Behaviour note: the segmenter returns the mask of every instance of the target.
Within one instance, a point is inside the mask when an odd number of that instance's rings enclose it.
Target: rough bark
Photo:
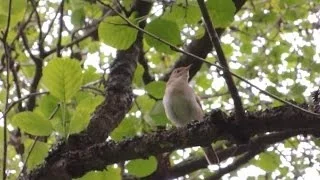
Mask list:
[[[95,144],[84,149],[66,152],[60,155],[59,161],[56,161],[51,164],[47,164],[40,169],[40,172],[47,172],[47,175],[57,171],[61,174],[66,174],[73,178],[82,176],[85,173],[92,170],[102,170],[108,165],[115,163],[138,158],[145,158],[151,155],[156,155],[161,153],[170,152],[174,150],[188,147],[205,145],[219,139],[229,139],[236,135],[240,132],[244,132],[251,137],[268,132],[291,132],[288,134],[284,134],[282,138],[274,139],[270,139],[266,142],[270,143],[281,140],[300,133],[305,134],[312,134],[316,135],[319,131],[320,125],[318,118],[297,110],[288,106],[284,106],[260,112],[247,113],[248,119],[239,125],[233,125],[234,116],[230,116],[226,117],[221,111],[214,111],[207,117],[205,121],[193,123],[184,128],[174,129],[166,131],[161,131],[151,134],[147,134],[122,141],[118,143],[111,141]],[[31,174],[32,179],[39,179],[39,174],[35,173]],[[48,179],[52,176],[43,176]]]

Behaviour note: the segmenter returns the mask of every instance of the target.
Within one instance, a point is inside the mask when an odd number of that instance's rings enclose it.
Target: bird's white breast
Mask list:
[[[196,98],[194,93],[191,87],[188,85],[183,86],[183,84],[180,85],[182,86],[175,86],[175,88],[167,88],[165,94],[163,101],[164,106],[167,117],[178,127],[183,126],[189,123],[194,120],[201,120],[203,115],[200,105],[196,102]]]

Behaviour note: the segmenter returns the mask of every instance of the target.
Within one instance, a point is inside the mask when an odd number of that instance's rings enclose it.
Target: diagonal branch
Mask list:
[[[185,51],[205,59],[208,53],[212,51],[213,45],[210,40],[208,36],[208,32],[206,31],[203,37],[199,39],[194,39],[190,44],[186,46],[186,50]],[[182,54],[179,58],[175,63],[171,70],[167,73],[161,78],[162,80],[167,81],[171,73],[172,69],[183,66],[187,65],[192,64],[192,66],[190,70],[190,79],[199,71],[203,63],[202,61],[198,61],[197,59],[192,57],[185,54]],[[234,5],[235,3],[236,9],[236,13],[242,8],[246,1],[247,0],[233,0]],[[221,28],[217,28],[216,31],[217,32],[219,36],[221,36],[225,29]],[[187,3],[186,6],[188,6]],[[188,2],[187,0],[186,3]]]
[[[237,122],[241,122],[240,121],[245,119],[245,113],[240,96],[239,95],[237,88],[233,80],[232,75],[229,70],[229,67],[224,53],[222,49],[218,35],[214,28],[204,1],[205,0],[197,0],[202,14],[209,37],[216,50],[218,58],[220,64],[223,68],[224,71],[223,76],[225,80],[232,98],[234,103],[235,109],[235,118]]]
[[[124,20],[127,22],[127,25],[138,30],[143,33],[148,35],[157,40],[167,45],[173,50],[181,53],[196,59],[211,66],[213,66],[221,70],[225,71],[229,73],[233,76],[242,81],[250,86],[255,88],[256,89],[261,93],[266,95],[272,98],[301,111],[307,114],[314,115],[312,116],[320,117],[320,114],[315,113],[311,111],[304,109],[288,101],[284,100],[277,96],[267,91],[262,89],[248,80],[243,77],[236,74],[222,66],[212,63],[200,57],[189,52],[183,50],[163,39],[139,27],[134,24],[120,13],[118,12],[112,7],[98,0],[98,2],[111,9],[115,12]]]

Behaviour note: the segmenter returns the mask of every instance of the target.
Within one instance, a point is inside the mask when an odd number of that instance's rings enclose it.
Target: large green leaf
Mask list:
[[[130,174],[134,175],[138,177],[144,177],[148,175],[149,175],[156,170],[157,166],[157,161],[155,157],[151,156],[147,159],[141,159],[131,160],[126,166],[129,173]]]
[[[49,120],[45,119],[44,117],[37,114],[33,112],[27,111],[26,112],[22,112],[17,114],[13,117],[13,124],[17,126],[27,133],[38,136],[48,136],[52,133],[53,129],[51,124]]]
[[[75,112],[73,114],[70,124],[69,132],[70,134],[77,133],[83,130],[87,127],[91,113],[95,110],[96,106],[100,104],[103,100],[104,98],[100,96],[95,96],[97,97],[89,97],[81,101],[77,107]]]
[[[100,23],[98,31],[99,35],[99,36],[104,43],[117,49],[128,49],[133,43],[136,39],[137,34],[138,32],[137,30],[133,28],[128,26],[127,23],[121,17],[117,16],[111,16],[113,17],[108,17],[101,23]]]
[[[74,95],[80,88],[82,81],[82,71],[79,62],[73,59],[65,58],[57,58],[52,60],[48,63],[48,65],[44,68],[43,77],[43,82],[53,96],[57,97],[59,100],[63,101],[67,101],[71,99]]]
[[[178,45],[181,44],[180,32],[178,26],[174,21],[169,21],[171,20],[157,18],[149,23],[146,27],[146,31],[147,31],[155,35],[161,39],[169,42],[174,45]],[[165,44],[150,36],[146,35],[145,37],[146,41],[149,45],[154,47],[157,51],[167,53],[173,53],[173,52],[168,45],[165,45]]]
[[[232,21],[233,23],[233,18],[236,10],[235,6],[232,0],[210,0],[208,1],[207,2],[207,7],[208,9],[214,25],[216,27],[227,27]]]

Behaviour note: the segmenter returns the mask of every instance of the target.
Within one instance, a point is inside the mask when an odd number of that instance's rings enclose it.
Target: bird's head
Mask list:
[[[192,64],[189,65],[185,67],[181,67],[174,69],[170,77],[169,81],[173,81],[177,79],[182,80],[188,81],[189,75],[189,70]]]

